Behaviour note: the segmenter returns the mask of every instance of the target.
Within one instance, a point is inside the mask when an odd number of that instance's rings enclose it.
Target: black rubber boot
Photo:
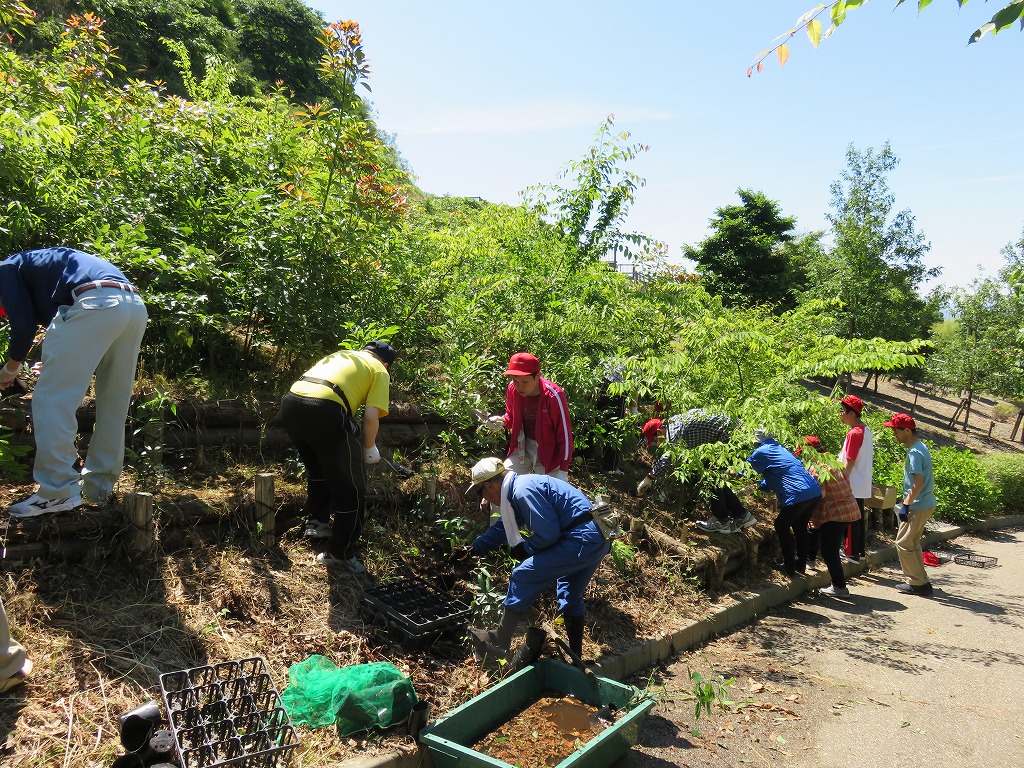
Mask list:
[[[584,616],[566,616],[563,617],[568,646],[572,652],[582,659],[583,653]]]
[[[490,630],[471,628],[469,632],[472,639],[477,660],[485,663],[496,664],[507,663],[509,659],[509,647],[516,630],[525,617],[524,613],[504,610],[501,621],[498,627]]]

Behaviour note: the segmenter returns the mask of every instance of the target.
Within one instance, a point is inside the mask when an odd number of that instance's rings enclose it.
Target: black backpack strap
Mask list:
[[[303,375],[300,380],[320,385],[331,389],[340,397],[348,415],[352,416],[353,412],[346,395],[343,389],[333,382],[324,379]]]

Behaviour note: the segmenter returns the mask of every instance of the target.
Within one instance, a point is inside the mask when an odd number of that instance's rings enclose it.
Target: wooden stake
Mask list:
[[[128,549],[133,556],[140,557],[148,557],[155,548],[155,526],[153,516],[153,498],[151,493],[143,492],[126,494],[124,502],[124,512],[130,524],[128,540]]]
[[[254,495],[255,499],[254,508],[253,528],[254,534],[259,541],[268,546],[273,545],[275,540],[275,524],[276,512],[274,483],[275,477],[272,473],[261,473],[255,478]]]

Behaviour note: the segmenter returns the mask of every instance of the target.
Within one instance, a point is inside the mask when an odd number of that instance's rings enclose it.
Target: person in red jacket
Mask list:
[[[484,424],[493,432],[508,430],[510,435],[507,466],[519,474],[547,474],[566,481],[573,454],[572,427],[565,393],[559,386],[541,376],[539,358],[527,352],[518,352],[510,358],[508,368],[503,374],[511,379],[507,388],[505,413],[501,416],[491,416]]]

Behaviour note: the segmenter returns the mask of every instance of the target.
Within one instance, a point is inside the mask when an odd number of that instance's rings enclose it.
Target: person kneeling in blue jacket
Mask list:
[[[555,580],[559,611],[563,616],[569,648],[581,657],[586,609],[583,599],[586,588],[610,547],[592,516],[593,504],[581,491],[564,481],[548,475],[518,474],[508,469],[500,459],[491,457],[479,461],[471,470],[472,482],[467,492],[479,488],[483,498],[500,509],[500,518],[471,544],[470,552],[475,555],[483,555],[505,544],[518,563],[512,570],[500,625],[494,629],[470,629],[478,655],[496,661],[507,659],[514,634],[541,592]],[[519,528],[527,528],[530,535],[524,539]]]

